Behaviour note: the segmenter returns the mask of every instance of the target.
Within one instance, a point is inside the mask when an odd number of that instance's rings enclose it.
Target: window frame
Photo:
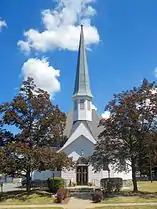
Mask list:
[[[85,100],[84,99],[80,99],[80,110],[84,110],[85,108]]]

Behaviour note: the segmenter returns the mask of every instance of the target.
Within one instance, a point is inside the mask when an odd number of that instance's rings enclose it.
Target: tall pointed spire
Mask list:
[[[77,64],[77,68],[75,80],[75,85],[73,95],[73,97],[78,96],[85,96],[92,97],[90,86],[89,80],[88,69],[87,61],[86,57],[86,53],[84,40],[83,25],[81,25],[81,30],[80,37],[79,48]]]

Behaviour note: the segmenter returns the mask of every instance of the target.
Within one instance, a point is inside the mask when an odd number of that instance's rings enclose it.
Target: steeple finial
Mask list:
[[[81,25],[81,30],[80,37],[79,48],[77,64],[77,68],[75,80],[75,86],[73,94],[73,97],[78,96],[85,96],[92,97],[90,86],[89,80],[88,69],[87,61],[86,57],[86,53],[84,39],[83,25]]]

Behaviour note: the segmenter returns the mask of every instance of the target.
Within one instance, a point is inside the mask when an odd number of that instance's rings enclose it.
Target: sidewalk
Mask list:
[[[109,204],[93,203],[92,204],[91,200],[85,200],[72,197],[68,203],[68,204],[64,206],[64,209],[87,209],[99,207],[107,207],[111,206],[109,207],[124,206],[145,206],[147,205],[152,206],[156,205],[157,207],[157,202],[147,203],[123,203]]]
[[[69,204],[55,204],[37,205],[0,205],[0,209],[10,209],[29,208],[27,209],[32,208],[50,208],[52,209],[53,207],[56,208],[73,209],[88,209],[98,207],[107,207],[126,206],[157,206],[157,202],[147,203],[125,203],[109,204],[93,203],[89,200],[85,200],[72,197],[68,203]]]

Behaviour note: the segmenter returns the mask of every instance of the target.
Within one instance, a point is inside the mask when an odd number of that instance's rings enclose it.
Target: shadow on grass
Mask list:
[[[128,192],[128,191],[126,192],[122,191],[124,192],[120,192],[116,194],[105,194],[104,197],[103,201],[107,200],[106,201],[106,203],[125,203],[132,202],[130,203],[143,202],[157,202],[157,193],[145,192],[139,192],[141,191],[134,193],[136,192]]]
[[[28,194],[26,191],[22,191],[21,190],[17,191],[12,191],[0,193],[0,202],[7,201],[5,200],[12,199],[22,201],[24,201],[22,202],[29,200],[27,199],[32,199],[34,196],[34,198],[38,198],[42,197],[49,198],[51,197],[51,193],[50,193],[46,191],[42,191],[36,190],[30,191]]]
[[[157,199],[157,191],[156,193],[152,192],[153,193],[149,192],[140,192],[140,191],[135,193],[135,192],[128,191],[126,192],[127,191],[122,191],[122,192],[111,194],[104,194],[104,199],[103,197],[104,201],[106,199],[111,200],[115,198],[122,198],[120,197],[125,198],[126,196],[126,199],[131,197],[137,199],[135,198],[139,198],[143,199],[151,201],[150,200],[152,199],[154,203],[154,199]],[[77,193],[78,194],[74,194],[70,195],[78,199],[89,200],[93,201],[92,200],[92,196],[91,194]]]
[[[125,196],[123,197],[128,196],[134,196],[144,198],[157,198],[157,192],[141,192],[143,191],[134,192],[128,191],[130,192],[126,191],[128,192],[122,191],[124,192],[120,192],[119,195],[121,196]]]

